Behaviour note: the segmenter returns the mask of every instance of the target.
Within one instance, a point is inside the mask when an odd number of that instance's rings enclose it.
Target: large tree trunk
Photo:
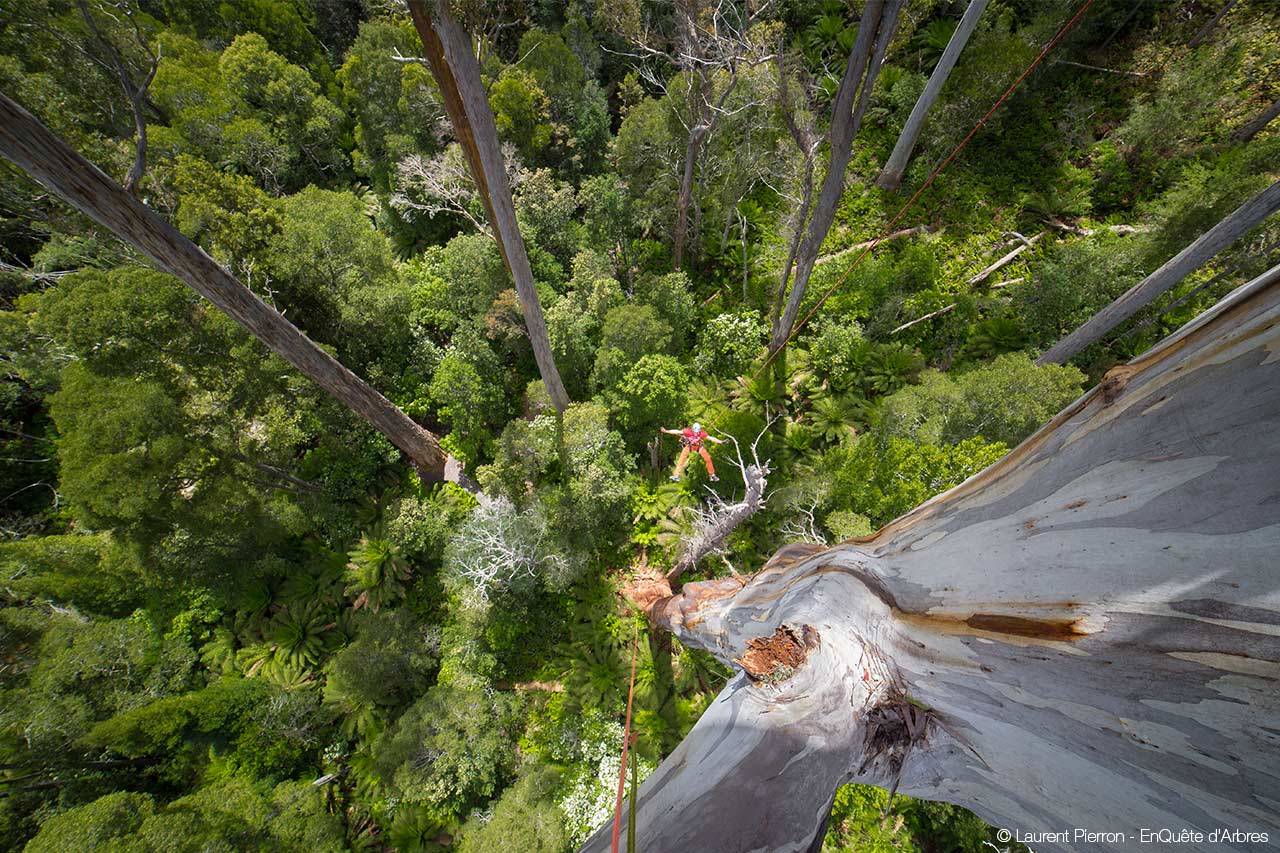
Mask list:
[[[1151,274],[1052,347],[1038,359],[1037,364],[1064,363],[1179,283],[1187,276],[1280,209],[1280,180],[1253,197]]]
[[[773,324],[770,348],[775,354],[789,338],[806,291],[808,281],[835,216],[843,190],[853,141],[863,118],[889,42],[892,38],[904,0],[868,0],[860,19],[857,39],[851,52],[832,107],[829,162],[812,215],[796,256],[794,280],[783,311]],[[783,270],[783,288],[789,272]],[[854,99],[861,92],[856,109]]]
[[[177,277],[247,329],[251,334],[379,430],[409,457],[425,478],[444,479],[447,459],[434,435],[420,427],[392,403],[331,356],[235,278],[174,227],[73,150],[17,103],[0,93],[0,153],[55,194],[152,259],[159,268]]]
[[[556,366],[525,245],[517,221],[494,118],[480,75],[480,70],[469,36],[452,15],[447,0],[436,0],[433,15],[428,13],[422,0],[407,0],[413,21],[423,43],[428,64],[440,90],[443,102],[484,204],[501,253],[514,281],[535,359],[553,405],[561,414],[570,402]]]
[[[1250,140],[1275,119],[1280,116],[1280,98],[1277,98],[1270,106],[1265,109],[1256,117],[1233,133],[1232,138],[1238,142],[1246,142]]]
[[[1280,592],[1275,581],[1280,522],[1280,275],[1248,283],[1149,353],[1120,368],[996,464],[868,537],[825,549],[805,544],[784,548],[748,583],[732,579],[692,584],[649,609],[658,624],[742,670],[640,792],[638,850],[799,851],[818,849],[833,791],[840,783],[858,781],[966,806],[997,826],[1024,833],[1069,830],[1032,843],[1036,851],[1136,849],[1142,829],[1280,832],[1280,700]],[[1187,845],[1195,850],[1263,850],[1271,847],[1233,839]],[[1126,841],[1078,838],[1076,828],[1126,834]],[[606,849],[599,833],[582,849]]]
[[[971,0],[961,20],[947,45],[924,90],[919,97],[877,182],[880,187],[893,190],[899,187],[912,151],[927,116],[945,84],[961,53],[987,6],[989,0]]]
[[[1239,0],[1227,0],[1222,7],[1193,37],[1188,43],[1188,47],[1196,47],[1205,41],[1221,21],[1231,10]]]

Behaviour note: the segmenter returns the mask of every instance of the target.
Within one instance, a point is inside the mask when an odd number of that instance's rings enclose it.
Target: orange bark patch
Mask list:
[[[672,593],[670,585],[660,571],[646,566],[641,568],[621,586],[621,594],[643,612],[648,613],[651,607],[661,599],[670,597]]]
[[[1078,620],[1036,619],[997,614],[974,614],[964,621],[966,625],[981,630],[1037,639],[1062,640],[1074,640],[1087,633],[1079,628]]]
[[[808,624],[797,629],[784,625],[777,628],[772,636],[753,638],[746,641],[747,649],[738,662],[754,681],[777,680],[788,677],[805,662],[808,652],[817,646],[819,639],[817,631]]]

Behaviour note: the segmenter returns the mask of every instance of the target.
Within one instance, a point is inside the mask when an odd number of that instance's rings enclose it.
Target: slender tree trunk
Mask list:
[[[1280,209],[1280,180],[1253,197],[1151,274],[1047,351],[1037,360],[1038,364],[1062,364],[1101,338],[1112,329],[1148,305],[1160,295],[1174,287],[1187,276]]]
[[[514,281],[536,362],[553,404],[561,414],[568,405],[569,399],[556,366],[525,245],[519,228],[501,151],[494,117],[481,81],[479,66],[468,34],[453,17],[447,0],[436,0],[433,13],[429,14],[423,0],[407,0],[413,21],[423,43],[429,67],[437,83],[454,131],[466,156],[505,263]]]
[[[174,275],[246,328],[251,334],[379,430],[408,456],[426,479],[442,479],[445,474],[446,457],[434,436],[411,420],[406,414],[304,335],[174,227],[73,150],[18,104],[0,93],[0,153],[55,194],[152,259],[160,269]]]
[[[988,0],[971,0],[956,30],[947,45],[924,90],[919,97],[877,182],[880,187],[894,191],[900,186],[905,170],[925,119],[938,97],[966,44],[988,4]]]
[[[683,269],[685,248],[687,239],[689,211],[693,195],[696,164],[703,142],[710,128],[710,118],[704,115],[690,133],[686,146],[681,173],[681,180],[677,195],[676,220],[673,236],[673,267],[676,271]]]
[[[1270,106],[1265,109],[1254,119],[1233,133],[1232,138],[1238,142],[1246,142],[1250,140],[1280,115],[1280,98],[1277,98]]]
[[[1188,43],[1188,47],[1195,48],[1205,41],[1221,21],[1231,10],[1239,0],[1227,0],[1222,9],[1211,18],[1193,37]]]
[[[1036,851],[1136,849],[1142,828],[1279,832],[1280,713],[1275,686],[1280,675],[1280,600],[1275,569],[1280,533],[1280,287],[1274,276],[1247,284],[1150,352],[1120,368],[996,464],[867,537],[832,547],[795,545],[782,549],[755,577],[695,583],[649,608],[657,624],[740,669],[685,739],[640,789],[637,850],[817,851],[836,786],[853,780],[965,806],[996,826],[1023,832],[1068,831],[1033,843]],[[1221,835],[1186,849],[1260,851],[1270,846]],[[1124,833],[1125,840],[1080,838],[1075,828]],[[607,840],[598,832],[582,850],[602,851]]]
[[[852,141],[859,128],[886,49],[895,29],[903,0],[868,0],[862,14],[858,34],[833,104],[831,125],[829,162],[807,230],[797,253],[794,280],[784,310],[773,326],[770,347],[776,353],[786,342],[793,328],[821,247],[833,222],[843,190],[846,171],[851,158]],[[860,89],[861,94],[856,110],[854,100]]]

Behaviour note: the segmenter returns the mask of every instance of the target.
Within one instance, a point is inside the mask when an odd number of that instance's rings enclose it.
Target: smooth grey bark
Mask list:
[[[790,336],[821,248],[833,222],[844,186],[846,173],[851,157],[852,142],[859,129],[886,51],[897,25],[899,14],[905,0],[868,0],[861,15],[858,33],[833,103],[829,143],[829,160],[816,203],[795,257],[794,279],[781,314],[774,320],[769,351],[775,353],[783,347]],[[780,293],[784,291],[791,268],[783,269]]]
[[[568,407],[569,399],[556,366],[524,241],[517,220],[493,114],[481,81],[480,70],[469,35],[452,15],[447,0],[437,0],[430,14],[422,0],[407,0],[415,27],[423,43],[429,68],[439,87],[443,102],[482,199],[500,251],[515,284],[535,360],[554,407],[561,413]]]
[[[302,333],[174,227],[72,149],[21,106],[0,93],[0,153],[50,191],[152,259],[160,269],[174,275],[235,320],[261,342],[377,428],[410,459],[426,479],[443,479],[447,460],[435,436],[411,420],[402,411]]]
[[[1187,276],[1280,209],[1280,180],[1253,197],[1155,271],[1048,350],[1037,360],[1037,364],[1063,363],[1100,339],[1113,328],[1149,304],[1161,294],[1173,288]]]
[[[1233,140],[1240,142],[1246,142],[1250,140],[1275,119],[1280,116],[1280,98],[1278,98],[1251,121],[1237,130],[1232,136]]]
[[[907,120],[891,154],[881,174],[877,180],[877,185],[886,189],[895,190],[900,186],[905,170],[925,119],[938,97],[966,44],[990,0],[971,0],[958,25]]]
[[[1196,47],[1205,41],[1223,18],[1230,12],[1233,7],[1237,4],[1238,0],[1228,0],[1223,6],[1193,37],[1188,43],[1188,47]]]
[[[684,740],[640,789],[637,850],[794,851],[817,850],[834,787],[852,781],[867,783],[965,806],[996,826],[1026,833],[1080,828],[1135,836],[1133,843],[1071,837],[1034,842],[1036,851],[1134,849],[1142,828],[1280,832],[1280,627],[1280,477],[1280,276],[1256,279],[1136,360],[1117,369],[996,464],[861,540],[785,547],[753,578],[696,582],[649,607],[655,623],[740,669]],[[785,625],[804,637],[807,659],[780,678],[762,678],[749,644]],[[910,744],[874,737],[886,710],[911,702],[924,729]],[[1271,850],[1270,844],[1234,839],[1181,845],[1180,850]],[[582,850],[606,851],[608,838],[598,832]]]

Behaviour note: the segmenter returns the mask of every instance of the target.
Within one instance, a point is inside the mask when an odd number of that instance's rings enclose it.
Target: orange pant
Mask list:
[[[681,476],[690,458],[690,452],[693,448],[689,445],[685,445],[679,457],[675,470],[675,475],[677,478]],[[704,445],[700,445],[697,450],[704,462],[709,475],[715,476],[715,471],[713,463],[709,453]]]

